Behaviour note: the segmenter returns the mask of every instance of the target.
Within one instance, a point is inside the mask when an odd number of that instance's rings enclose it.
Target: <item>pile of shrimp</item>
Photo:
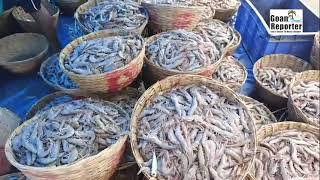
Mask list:
[[[319,179],[320,166],[319,161],[320,148],[319,141],[319,137],[315,136],[315,135],[308,132],[301,132],[294,130],[287,130],[275,134],[261,141],[258,147],[255,160],[254,165],[251,170],[252,173],[257,180],[266,179],[281,179],[285,180],[294,179],[304,179],[308,178],[313,179]]]
[[[319,95],[320,89],[320,82],[318,81],[313,81],[305,82],[301,81],[300,83],[293,87],[292,86],[291,93],[291,97],[293,101],[295,106],[299,108],[305,115],[307,117],[314,122],[320,126],[320,93]]]
[[[38,114],[33,118],[37,119],[23,128],[20,134],[17,134],[12,140],[12,148],[17,161],[21,164],[31,166],[41,167],[56,166],[73,163],[86,157],[94,155],[113,144],[128,131],[128,126],[129,116],[118,106],[109,102],[89,98],[85,99],[70,101],[51,108]]]
[[[264,87],[273,92],[284,97],[288,97],[289,91],[289,86],[291,82],[292,79],[296,73],[297,72],[295,72],[288,68],[278,68],[270,67],[266,67],[264,68],[258,69],[257,77]]]
[[[206,179],[231,179],[240,178],[247,169],[253,158],[251,151],[254,151],[254,137],[253,123],[249,118],[248,113],[238,102],[232,101],[217,92],[212,91],[207,86],[190,85],[177,87],[169,91],[164,92],[156,96],[145,108],[141,114],[138,124],[138,149],[144,160],[141,171],[150,175],[150,170],[152,166],[152,162],[153,152],[155,152],[157,161],[157,179],[197,179],[201,180]]]

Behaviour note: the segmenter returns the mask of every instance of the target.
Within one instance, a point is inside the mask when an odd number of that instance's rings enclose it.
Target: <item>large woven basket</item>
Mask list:
[[[33,17],[28,13],[27,13],[20,7],[15,7],[13,10],[12,14],[13,16],[19,24],[26,32],[41,33],[42,31],[41,26],[39,26],[39,23],[35,21]],[[42,6],[43,6],[47,9],[49,13],[52,17],[51,17],[53,20],[53,26],[56,27],[58,22],[59,16],[60,11],[58,7],[52,4],[47,2],[44,0],[42,0]]]
[[[240,2],[238,3],[237,4],[237,5],[232,8],[228,9],[223,9],[213,8],[215,12],[215,16],[212,18],[217,19],[218,19],[224,22],[228,22],[232,17],[238,10],[241,4]]]
[[[84,3],[88,1],[86,0],[58,0],[56,1],[58,6],[64,14],[71,15],[73,15],[77,8]]]
[[[142,3],[142,4],[147,10],[149,14],[149,23],[153,33],[158,33],[170,30],[181,29],[192,30],[202,18],[202,13],[205,12],[205,7],[197,6],[179,6],[163,4],[158,4]]]
[[[39,34],[31,33],[17,33],[0,39],[0,66],[2,66],[10,71],[14,73],[28,73],[33,71],[39,67],[42,61],[46,59],[48,54],[49,44],[45,36]]]
[[[315,135],[320,139],[320,129],[314,126],[308,124],[296,122],[292,122],[288,121],[286,122],[281,122],[265,125],[258,131],[257,132],[257,146],[259,146],[259,143],[266,138],[271,136],[277,133],[289,130],[296,130],[302,132],[307,132],[311,133]],[[255,179],[254,176],[249,173],[250,179]]]
[[[126,65],[123,67],[110,72],[103,73],[94,75],[82,75],[74,73],[68,70],[64,66],[64,62],[68,60],[70,53],[72,53],[75,48],[85,41],[93,40],[95,39],[104,38],[117,35],[122,35],[118,33],[106,31],[100,31],[98,32],[94,32],[76,39],[69,44],[61,51],[59,61],[60,61],[60,65],[62,69],[73,81],[79,85],[81,89],[92,92],[112,92],[119,91],[125,87],[131,84],[139,74],[142,68],[143,64],[143,60],[145,52],[145,46],[141,51],[136,58],[132,60]]]
[[[310,60],[311,64],[315,67],[313,68],[320,70],[320,32],[316,33],[316,34],[314,38],[314,44],[312,48]]]
[[[169,76],[180,74],[187,74],[200,75],[204,76],[209,77],[211,76],[215,68],[224,57],[224,55],[222,55],[218,61],[213,64],[210,65],[193,71],[183,72],[175,70],[171,70],[165,69],[154,64],[150,59],[146,57],[145,60],[146,66],[144,74],[145,74],[144,78],[148,84],[153,83],[154,83],[165,78]],[[154,41],[160,36],[164,33],[159,33],[148,38],[146,44],[149,45]]]
[[[88,33],[92,33],[92,31],[83,25],[81,21],[80,14],[83,14],[89,11],[89,9],[97,5],[97,4],[107,0],[89,0],[89,1],[79,6],[74,14],[74,17],[75,19],[78,23],[83,32]],[[149,18],[147,11],[143,8],[141,6],[141,10],[146,16],[147,17],[145,22],[139,27],[138,27],[135,29],[130,30],[130,32],[136,33],[138,34],[142,34],[148,22]],[[121,32],[125,30],[117,29],[103,29],[106,31],[113,32],[113,33],[117,32]]]
[[[301,110],[301,109],[296,106],[293,101],[292,96],[292,88],[299,84],[301,82],[315,81],[319,82],[320,80],[320,70],[310,70],[308,71],[302,72],[294,76],[294,79],[293,79],[291,84],[290,85],[289,95],[288,102],[288,108],[289,118],[295,120],[304,122],[309,124],[314,125],[319,127],[320,125],[320,123],[315,123],[315,122],[310,120]]]
[[[236,51],[240,45],[242,40],[241,34],[235,29],[233,27],[233,36],[234,36],[232,44],[230,45],[229,46],[227,50],[227,55],[233,55]]]
[[[74,90],[78,90],[76,89],[68,89],[64,87],[57,84],[53,83],[46,78],[45,73],[45,69],[48,65],[54,63],[51,61],[57,60],[55,61],[60,61],[58,60],[59,54],[60,53],[57,53],[51,56],[41,64],[40,70],[39,73],[41,77],[45,82],[47,84],[56,90],[60,91],[64,91],[66,92],[70,91],[71,94]]]
[[[222,95],[226,97],[231,101],[239,103],[240,106],[243,106],[246,112],[250,112],[249,111],[242,101],[239,96],[234,93],[231,89],[226,87],[222,84],[213,81],[209,78],[204,77],[196,75],[176,75],[167,78],[154,84],[148,89],[144,93],[140,98],[136,104],[132,117],[131,122],[131,145],[136,161],[140,168],[142,167],[142,163],[145,162],[142,156],[139,151],[138,146],[138,140],[137,133],[138,129],[139,119],[145,107],[151,103],[154,98],[158,96],[158,95],[175,87],[181,86],[185,86],[193,84],[201,86],[202,85],[206,86],[212,90],[218,92]],[[253,162],[254,156],[247,165],[243,163],[242,170],[239,175],[240,177],[236,179],[243,179],[247,174],[250,169]],[[252,118],[249,114],[249,119],[248,119],[250,126],[252,129],[253,140],[252,145],[255,153],[256,148],[255,131],[255,126]],[[147,179],[151,178],[150,174],[143,172]]]
[[[116,143],[103,150],[97,154],[80,160],[74,163],[55,167],[36,167],[23,165],[16,161],[11,142],[14,137],[22,132],[22,129],[34,122],[38,121],[37,116],[35,116],[27,121],[26,121],[13,132],[7,142],[5,146],[5,150],[6,156],[9,162],[18,169],[26,176],[30,179],[41,179],[45,180],[50,179],[65,180],[94,179],[107,179],[111,178],[114,173],[117,169],[123,155],[125,149],[125,145],[127,140],[127,135],[119,138]],[[109,104],[116,107],[124,113],[125,113],[122,109],[114,104],[109,102]]]
[[[291,55],[279,54],[276,54],[272,55],[268,55],[261,58],[254,64],[253,72],[255,80],[256,80],[256,90],[259,97],[268,105],[272,107],[281,108],[286,107],[288,98],[283,96],[281,96],[263,86],[261,82],[257,77],[258,69],[259,69],[267,67],[284,68],[288,68],[294,71],[295,72],[301,72],[307,70],[312,69],[312,66],[310,64],[303,60]]]
[[[247,79],[248,74],[247,71],[246,67],[237,59],[232,56],[225,56],[214,69],[213,73],[211,77],[212,77],[214,73],[218,70],[219,66],[220,65],[225,62],[230,62],[235,64],[242,70],[244,77],[241,82],[239,86],[239,84],[231,83],[225,83],[227,86],[236,92],[240,92],[242,87],[245,83]]]

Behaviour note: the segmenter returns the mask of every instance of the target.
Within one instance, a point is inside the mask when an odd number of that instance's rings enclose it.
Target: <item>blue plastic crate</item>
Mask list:
[[[252,61],[255,62],[264,55],[273,54],[292,54],[305,60],[309,61],[315,33],[319,30],[319,18],[309,10],[298,0],[242,0],[242,4],[239,9],[236,22],[235,27],[241,34],[244,47]],[[268,25],[269,23],[269,9],[303,9],[303,19],[304,33],[293,35],[277,35],[270,33]]]

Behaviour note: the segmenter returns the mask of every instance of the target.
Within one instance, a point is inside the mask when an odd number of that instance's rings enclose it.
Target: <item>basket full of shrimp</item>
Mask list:
[[[254,64],[253,72],[256,82],[257,92],[259,96],[263,101],[263,102],[272,107],[282,108],[287,106],[288,97],[289,93],[289,86],[294,75],[300,72],[312,69],[312,66],[307,62],[301,59],[291,55],[279,54],[275,54],[271,55],[268,55],[261,58]]]
[[[247,108],[236,94],[230,89],[225,87],[221,84],[213,81],[209,78],[197,75],[175,75],[159,81],[149,88],[140,98],[137,103],[133,112],[131,124],[131,146],[136,160],[141,172],[149,179],[153,177],[158,179],[241,179],[245,177],[249,170],[253,162],[256,142],[255,139],[255,126]]]
[[[320,70],[308,70],[310,71],[305,71],[296,75],[293,79],[289,89],[289,98],[288,103],[289,115],[290,119],[298,120],[316,126],[320,127],[320,93],[319,95],[320,89]]]
[[[320,144],[319,146],[320,139],[319,128],[308,124],[296,122],[288,122],[290,121],[264,125],[257,133],[257,145],[256,158],[250,172],[251,177],[257,180],[268,179],[281,179],[285,180],[294,179],[319,179],[319,162]]]
[[[184,30],[174,30],[172,31],[165,32],[152,36],[147,39],[146,48],[146,63],[147,67],[146,70],[146,74],[148,74],[147,81],[151,82],[155,82],[162,79],[172,75],[181,74],[188,74],[201,75],[209,77],[212,73],[214,68],[221,59],[223,54],[218,48],[216,44],[212,43],[210,40],[206,40],[204,37],[197,33]]]
[[[6,156],[10,163],[22,172],[26,176],[31,179],[62,179],[66,180],[75,179],[108,179],[116,171],[123,156],[127,139],[127,135],[129,128],[128,123],[130,119],[128,114],[119,106],[110,102],[95,98],[83,98],[76,100],[71,100],[64,103],[36,113],[32,118],[26,121],[13,132],[6,143],[5,150]]]
[[[138,3],[134,1],[128,0],[115,0],[111,1],[107,0],[92,0],[94,1],[89,1],[79,6],[76,11],[74,15],[75,18],[80,27],[85,33],[89,33],[98,31],[103,30],[111,32],[133,32],[139,34],[141,34],[148,22],[148,15],[146,10]]]
[[[145,50],[145,42],[141,35],[129,33],[111,33],[107,31],[99,31],[78,38],[65,47],[60,54],[60,66],[65,73],[76,83],[80,86],[81,89],[92,92],[112,92],[121,90],[132,83],[138,75],[142,69]]]

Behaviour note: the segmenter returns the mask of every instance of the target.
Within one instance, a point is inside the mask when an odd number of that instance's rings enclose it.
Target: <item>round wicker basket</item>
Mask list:
[[[162,80],[156,83],[149,88],[144,93],[140,98],[136,104],[131,120],[131,145],[133,153],[135,157],[136,161],[140,168],[145,161],[139,151],[138,146],[138,139],[137,134],[139,121],[141,114],[146,106],[150,104],[152,100],[158,96],[158,95],[175,87],[181,86],[185,86],[193,84],[201,86],[202,85],[206,86],[212,90],[218,92],[222,95],[226,97],[231,101],[239,103],[240,106],[244,107],[245,111],[249,113],[249,111],[242,101],[239,96],[234,93],[231,89],[224,86],[224,85],[205,77],[196,75],[175,75]],[[247,163],[244,163],[239,174],[237,174],[237,179],[243,179],[247,174],[250,169],[253,162],[254,157]],[[255,133],[255,126],[253,120],[251,116],[248,117],[249,125],[252,130],[252,136],[253,134],[252,140],[251,147],[255,153],[256,146]],[[143,172],[147,179],[151,179],[151,175],[143,171]]]
[[[60,91],[64,91],[66,92],[70,91],[70,93],[73,93],[74,90],[79,90],[77,89],[69,89],[62,86],[58,84],[52,82],[47,79],[45,75],[45,69],[47,66],[52,64],[54,60],[55,61],[60,61],[58,60],[59,56],[59,53],[57,53],[51,56],[41,64],[40,71],[39,73],[41,77],[45,82],[47,84],[56,90]]]
[[[320,121],[317,123],[311,120],[303,113],[301,109],[297,107],[293,101],[292,96],[292,88],[297,85],[301,82],[315,81],[319,82],[320,80],[320,70],[308,70],[310,71],[305,71],[295,75],[290,86],[288,101],[288,108],[289,118],[292,119],[299,121],[300,121],[313,125],[320,127]]]
[[[12,12],[12,14],[15,19],[18,23],[26,32],[41,33],[42,31],[40,26],[39,25],[30,14],[25,12],[22,7],[15,7]],[[56,27],[58,22],[59,16],[60,11],[58,7],[52,4],[47,2],[44,0],[42,0],[42,4],[48,11],[51,16],[52,16],[54,27]]]
[[[224,22],[228,22],[232,17],[238,10],[241,4],[240,2],[236,4],[233,8],[227,9],[223,9],[213,8],[215,12],[215,17],[214,15],[213,19],[218,19]]]
[[[120,68],[113,71],[94,75],[82,75],[74,73],[68,70],[64,66],[64,62],[68,60],[69,56],[77,46],[85,41],[88,41],[96,39],[119,35],[124,35],[121,33],[117,33],[106,31],[101,31],[97,32],[94,32],[76,39],[69,44],[61,51],[59,61],[60,61],[60,65],[62,69],[75,83],[79,85],[82,90],[93,92],[114,92],[119,91],[124,88],[131,84],[139,74],[142,68],[143,64],[143,60],[145,51],[145,46],[141,51],[136,58],[130,61],[130,63]]]
[[[145,74],[144,78],[148,84],[152,83],[151,84],[163,79],[169,76],[180,74],[187,74],[200,75],[204,76],[209,77],[211,76],[215,68],[224,57],[224,55],[222,55],[218,61],[213,64],[210,65],[193,71],[183,72],[176,70],[169,70],[162,67],[160,67],[154,64],[150,59],[146,57],[145,60],[146,66],[144,74]],[[159,33],[148,38],[146,44],[147,46],[154,42],[157,38],[163,34],[164,33]]]
[[[277,133],[282,132],[289,130],[296,130],[302,132],[307,132],[311,133],[315,135],[320,139],[320,133],[319,135],[320,129],[314,126],[308,124],[296,122],[292,122],[288,121],[286,122],[281,122],[270,124],[264,126],[258,131],[257,132],[257,146],[259,146],[259,142],[260,142],[266,138],[271,136]],[[249,174],[250,179],[256,179],[253,177],[255,176],[250,173]]]
[[[227,55],[233,55],[236,51],[240,45],[242,40],[241,34],[235,29],[233,29],[233,40],[232,44],[228,47],[227,51]]]
[[[279,54],[276,54],[272,55],[268,55],[261,58],[254,64],[253,72],[255,80],[256,80],[256,90],[259,97],[268,105],[272,107],[281,108],[286,107],[288,98],[280,95],[263,86],[261,82],[257,77],[258,70],[267,67],[284,68],[288,68],[294,71],[295,72],[301,72],[307,70],[312,69],[312,66],[310,64],[303,60],[291,55]]]
[[[30,179],[44,179],[42,180],[51,179],[68,180],[75,179],[73,180],[84,179],[107,179],[111,178],[116,171],[121,160],[124,152],[127,139],[127,135],[120,137],[116,143],[101,151],[97,154],[77,161],[71,164],[63,165],[55,167],[36,167],[23,165],[18,162],[15,157],[12,147],[12,139],[18,134],[22,133],[22,129],[34,122],[38,121],[37,116],[35,116],[30,119],[26,121],[13,132],[9,138],[5,146],[5,153],[7,158],[10,163],[18,169],[26,176]],[[108,102],[109,105],[117,108],[121,113],[126,114],[121,108],[116,105],[112,103]]]
[[[248,75],[246,67],[237,59],[232,56],[225,56],[221,61],[215,68],[211,77],[213,77],[213,74],[218,70],[220,65],[224,63],[229,63],[237,65],[241,70],[243,75],[243,80],[242,78],[241,82],[237,83],[219,82],[225,84],[230,88],[236,92],[240,92],[242,87],[245,83],[247,79],[247,75]]]
[[[147,10],[149,14],[149,23],[153,33],[158,33],[171,30],[180,29],[192,30],[198,23],[202,18],[202,13],[205,12],[205,7],[197,6],[181,6],[162,4],[158,4],[142,3],[142,4]]]
[[[84,14],[85,12],[89,11],[89,9],[97,5],[97,4],[107,0],[89,0],[89,1],[79,6],[74,14],[74,17],[75,19],[78,23],[81,29],[86,33],[92,33],[92,30],[89,29],[83,25],[81,21],[80,14]],[[141,26],[131,30],[129,32],[137,33],[138,34],[142,34],[149,20],[149,17],[147,11],[143,8],[141,6],[141,12],[143,12],[146,16],[147,17],[146,20]],[[104,29],[104,31],[107,31],[111,33],[123,32],[127,32],[125,30],[119,29]]]
[[[33,33],[17,33],[0,39],[0,66],[2,66],[10,71],[14,73],[29,73],[33,71],[39,67],[42,61],[46,59],[48,54],[49,44],[45,36],[39,34]]]

